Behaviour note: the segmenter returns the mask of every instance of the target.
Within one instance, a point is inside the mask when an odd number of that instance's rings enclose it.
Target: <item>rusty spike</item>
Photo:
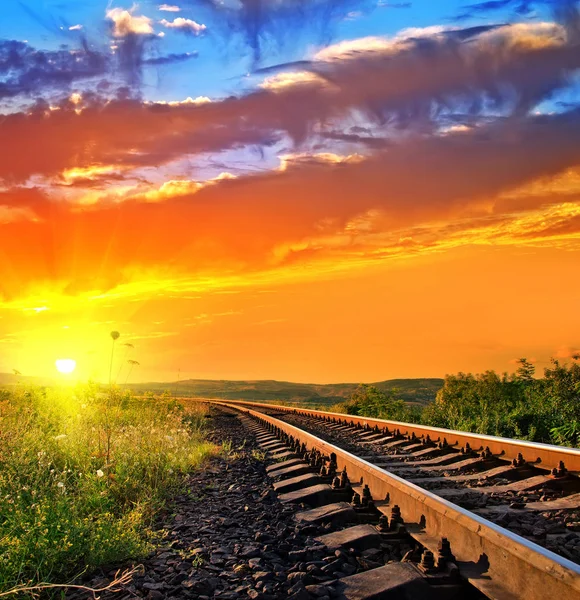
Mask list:
[[[398,505],[394,505],[391,511],[391,517],[389,525],[390,529],[393,530],[397,529],[399,525],[403,525],[404,522],[401,515],[400,507]]]
[[[437,559],[437,567],[442,568],[450,562],[455,562],[455,557],[452,552],[450,544],[447,538],[443,537],[440,542],[438,546]]]
[[[480,456],[483,458],[488,459],[492,457],[492,454],[490,449],[489,446],[486,446],[483,451],[482,451]]]
[[[389,527],[389,523],[388,519],[385,515],[381,515],[377,526],[378,531],[383,532],[384,532],[388,531]]]
[[[373,500],[369,486],[365,483],[362,493],[362,504],[366,506],[368,506],[369,502],[372,502]]]
[[[556,467],[552,469],[551,474],[556,477],[562,477],[566,475],[568,471],[567,470],[563,461],[559,461],[559,464],[557,468]]]
[[[435,571],[435,563],[434,556],[432,552],[428,550],[424,550],[421,557],[421,561],[419,567],[423,572],[427,573],[431,573]]]

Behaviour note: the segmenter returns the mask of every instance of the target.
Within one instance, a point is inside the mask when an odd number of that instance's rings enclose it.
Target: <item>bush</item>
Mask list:
[[[72,389],[20,388],[0,396],[0,591],[22,583],[62,582],[99,565],[141,556],[150,550],[152,541],[151,519],[167,497],[179,487],[182,475],[200,463],[214,448],[202,438],[203,409],[199,405],[186,412],[170,400],[157,398],[140,400],[116,391],[101,393],[95,384]]]
[[[384,393],[369,385],[361,385],[350,400],[332,407],[331,411],[364,416],[417,423],[462,431],[580,447],[580,367],[579,363],[562,364],[553,359],[550,367],[545,369],[543,378],[534,378],[534,366],[525,359],[520,359],[516,373],[511,374],[488,371],[480,374],[462,373],[446,376],[443,387],[438,393],[436,399],[420,411],[415,407],[408,407],[392,393]]]
[[[554,359],[550,367],[545,369],[543,377],[535,380],[533,366],[522,358],[517,373],[499,375],[492,371],[477,375],[460,373],[446,376],[443,388],[439,392],[435,401],[424,409],[421,420],[425,424],[466,431],[543,442],[580,446],[579,426],[580,418],[580,365],[573,363],[564,366]]]
[[[357,415],[401,421],[410,420],[414,415],[411,409],[401,400],[397,399],[394,392],[388,391],[384,392],[371,385],[365,384],[361,384],[349,400],[343,403],[331,407],[331,411]]]

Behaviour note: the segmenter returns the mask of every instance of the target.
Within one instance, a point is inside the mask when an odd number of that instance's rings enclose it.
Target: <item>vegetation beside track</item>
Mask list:
[[[91,384],[70,388],[17,387],[9,391],[0,389],[0,593],[23,583],[64,582],[98,566],[140,557],[149,552],[154,541],[151,526],[155,514],[182,484],[183,475],[200,464],[216,447],[204,440],[202,432],[206,408],[201,404],[185,407],[165,396],[137,400],[127,392],[99,388]]]
[[[481,374],[462,373],[446,376],[442,389],[438,392],[435,400],[423,408],[406,404],[393,392],[382,391],[371,385],[361,385],[348,401],[332,406],[329,411],[416,423],[476,433],[570,446],[580,447],[580,364],[576,361],[564,365],[554,358],[542,377],[536,378],[533,363],[521,358],[516,374],[499,374],[494,371],[487,371]]]

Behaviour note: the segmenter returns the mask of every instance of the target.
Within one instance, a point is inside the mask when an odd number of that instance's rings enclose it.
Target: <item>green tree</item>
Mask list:
[[[580,365],[575,362],[571,364],[563,364],[554,359],[542,378],[535,378],[535,368],[531,362],[524,358],[518,361],[519,367],[513,375],[504,374],[500,375],[493,371],[475,375],[462,373],[445,376],[444,385],[434,401],[422,410],[421,421],[425,424],[473,432],[569,445],[580,445]]]
[[[533,383],[534,380],[535,368],[533,364],[525,358],[521,358],[516,361],[520,365],[516,371],[516,378],[520,381],[528,384]]]
[[[353,394],[349,400],[343,404],[346,413],[356,415],[402,421],[409,420],[411,413],[409,409],[402,400],[397,399],[393,390],[382,391],[371,385],[367,384],[361,384]]]
[[[561,364],[557,359],[552,359],[551,366],[545,370],[543,397],[551,423],[550,434],[553,440],[557,443],[565,445],[580,446],[580,366],[578,362],[578,357],[574,354],[572,365]]]

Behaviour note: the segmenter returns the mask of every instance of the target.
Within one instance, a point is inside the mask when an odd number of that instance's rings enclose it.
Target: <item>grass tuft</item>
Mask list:
[[[187,410],[169,398],[138,399],[117,390],[101,392],[97,386],[88,384],[71,389],[36,388],[22,387],[9,392],[0,390],[0,593],[18,586],[68,582],[81,573],[102,565],[141,557],[151,550],[153,541],[152,524],[154,516],[168,498],[179,489],[184,475],[216,450],[214,446],[204,440],[202,432],[205,410],[202,405],[189,406]]]

